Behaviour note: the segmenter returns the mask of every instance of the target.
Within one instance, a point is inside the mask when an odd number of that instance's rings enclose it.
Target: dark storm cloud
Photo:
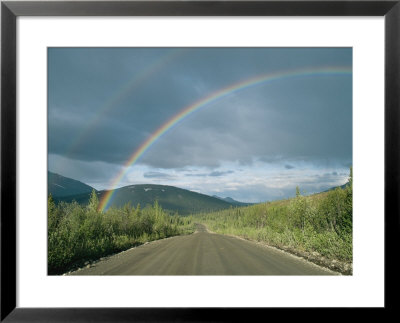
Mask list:
[[[151,171],[153,172],[147,172],[142,175],[146,178],[164,178],[162,179],[168,178],[172,178],[174,177],[169,174],[160,172]]]
[[[268,161],[273,160],[297,159],[308,161],[319,159],[334,159],[339,161],[348,162],[352,160],[352,135],[351,94],[348,90],[351,86],[351,77],[347,80],[317,80],[297,82],[291,82],[284,92],[275,83],[262,91],[250,90],[199,110],[195,115],[188,118],[172,131],[164,135],[143,158],[143,162],[156,167],[183,167],[187,165],[218,167],[220,161],[228,160],[237,161],[244,165],[249,165],[256,159]],[[331,88],[326,94],[319,98],[317,93],[324,93],[325,87]]]
[[[162,125],[184,108],[226,86],[265,73],[323,66],[351,66],[351,49],[286,48],[264,49],[240,48],[188,49],[180,53],[177,49],[59,49],[49,49],[49,153],[87,162],[103,162],[122,166],[139,147]],[[237,162],[242,165],[250,165],[256,160],[302,160],[310,162],[317,160],[334,160],[350,166],[352,158],[352,79],[348,76],[325,76],[288,79],[250,88],[208,105],[185,118],[162,136],[139,158],[138,163],[159,169],[194,167],[218,168],[224,161]],[[286,162],[286,169],[293,164]]]
[[[214,171],[210,173],[209,176],[217,177],[225,175],[234,173],[234,171]]]
[[[191,173],[185,174],[185,176],[190,177],[209,177],[207,176],[214,177],[218,177],[234,173],[234,171],[230,170],[228,171],[213,171],[210,173]]]
[[[190,177],[206,177],[210,175],[203,173],[199,173],[201,174],[186,174],[183,176]]]
[[[321,175],[316,175],[316,179],[315,180],[319,182],[325,182],[334,181],[338,179],[336,178],[340,178],[344,176],[343,174],[340,175],[335,171],[329,173],[325,173]],[[344,174],[347,175],[349,174]]]

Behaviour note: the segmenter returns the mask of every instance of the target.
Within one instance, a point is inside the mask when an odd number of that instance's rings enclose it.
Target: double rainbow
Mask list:
[[[248,88],[269,82],[276,81],[289,78],[313,76],[336,75],[351,75],[352,71],[350,67],[325,67],[321,68],[305,69],[293,71],[288,71],[276,73],[260,75],[228,86],[217,91],[201,99],[186,107],[163,124],[142,143],[133,153],[125,163],[122,170],[111,182],[110,189],[102,196],[99,206],[99,210],[104,212],[114,195],[115,189],[128,170],[152,145],[156,141],[170,129],[179,122],[195,111],[215,101],[226,97],[234,92],[241,91]]]

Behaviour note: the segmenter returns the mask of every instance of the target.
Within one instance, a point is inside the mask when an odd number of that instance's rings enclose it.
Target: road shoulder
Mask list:
[[[280,248],[276,246],[269,245],[268,243],[262,241],[258,241],[250,239],[240,236],[229,234],[223,234],[212,231],[204,224],[202,224],[207,232],[211,234],[218,234],[235,238],[241,240],[251,242],[261,247],[266,248],[271,251],[279,253],[282,253],[295,258],[299,260],[336,275],[352,275],[352,266],[346,263],[341,262],[336,260],[331,260],[324,257],[315,252],[313,253],[297,250],[293,248],[287,247]]]

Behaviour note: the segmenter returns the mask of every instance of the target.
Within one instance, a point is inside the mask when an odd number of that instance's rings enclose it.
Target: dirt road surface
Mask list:
[[[72,275],[335,275],[336,273],[315,265],[304,260],[276,249],[261,245],[257,243],[228,236],[208,232],[203,225],[198,224],[196,232],[186,236],[178,236],[156,241],[116,254],[80,270],[70,273]]]

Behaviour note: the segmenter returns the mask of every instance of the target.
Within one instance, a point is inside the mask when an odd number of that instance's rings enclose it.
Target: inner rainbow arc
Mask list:
[[[288,71],[277,73],[260,75],[231,85],[216,91],[209,95],[184,108],[162,125],[153,133],[139,146],[125,163],[122,170],[111,182],[110,189],[103,196],[99,204],[99,209],[102,213],[106,209],[113,195],[118,184],[125,175],[129,168],[131,166],[148,150],[153,143],[177,123],[195,111],[217,100],[225,97],[234,92],[240,91],[259,84],[267,82],[281,80],[285,78],[326,75],[351,75],[352,71],[350,67],[325,67],[323,68],[305,69],[293,71]]]

